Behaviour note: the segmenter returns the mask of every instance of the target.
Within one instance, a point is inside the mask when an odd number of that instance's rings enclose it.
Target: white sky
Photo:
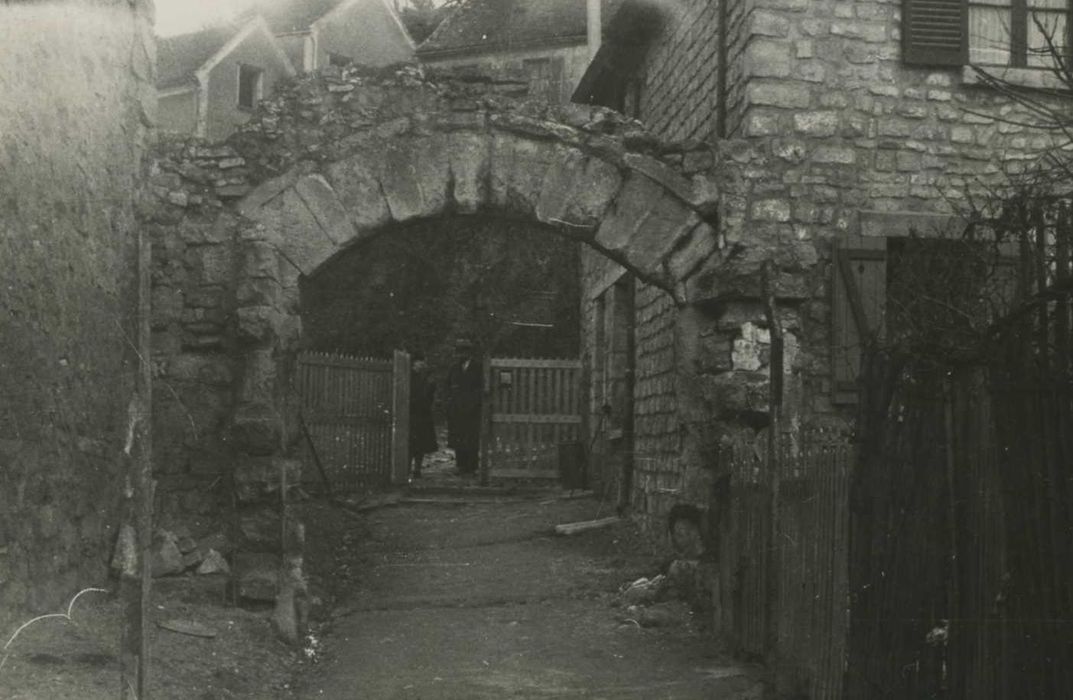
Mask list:
[[[156,0],[156,33],[161,36],[169,36],[193,31],[219,22],[230,17],[250,3],[251,0]]]
[[[170,36],[194,31],[204,27],[214,25],[233,16],[250,4],[254,0],[156,0],[156,33],[160,36]],[[401,0],[399,6],[407,6],[407,0]],[[443,0],[434,0],[438,6]]]

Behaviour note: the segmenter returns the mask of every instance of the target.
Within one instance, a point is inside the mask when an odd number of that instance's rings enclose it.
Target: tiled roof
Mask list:
[[[278,34],[308,30],[313,23],[340,5],[345,0],[258,0],[254,6],[266,20],[273,33]]]
[[[162,89],[176,87],[195,81],[195,73],[233,37],[240,29],[229,26],[220,26],[206,29],[191,33],[157,39],[157,88]]]
[[[586,0],[470,0],[448,15],[436,30],[418,49],[419,56],[441,53],[464,53],[500,50],[518,47],[583,41],[586,34]]]

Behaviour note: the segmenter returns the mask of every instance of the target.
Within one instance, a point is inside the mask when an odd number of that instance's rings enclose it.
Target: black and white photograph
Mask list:
[[[1064,700],[1073,697],[1073,29],[1071,0],[0,0],[0,700]]]

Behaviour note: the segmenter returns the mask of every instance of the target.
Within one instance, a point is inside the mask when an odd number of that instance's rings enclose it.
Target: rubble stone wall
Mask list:
[[[136,362],[131,345],[134,329],[134,197],[140,185],[147,127],[154,113],[153,65],[154,47],[146,2],[69,2],[5,5],[0,8],[0,171],[4,175],[0,195],[0,402],[0,619],[16,608],[53,609],[83,587],[99,583],[107,569],[117,526],[127,464],[123,451]]]

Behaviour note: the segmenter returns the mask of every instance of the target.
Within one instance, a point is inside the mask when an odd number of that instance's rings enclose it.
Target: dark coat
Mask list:
[[[437,451],[438,447],[435,431],[433,408],[436,388],[427,370],[412,371],[410,381],[410,406],[409,415],[410,423],[409,427],[410,431],[409,440],[411,456],[416,456]]]
[[[480,360],[472,359],[465,369],[462,362],[457,363],[449,369],[447,384],[447,401],[448,447],[476,450],[479,445],[481,412],[483,396],[483,370]]]

